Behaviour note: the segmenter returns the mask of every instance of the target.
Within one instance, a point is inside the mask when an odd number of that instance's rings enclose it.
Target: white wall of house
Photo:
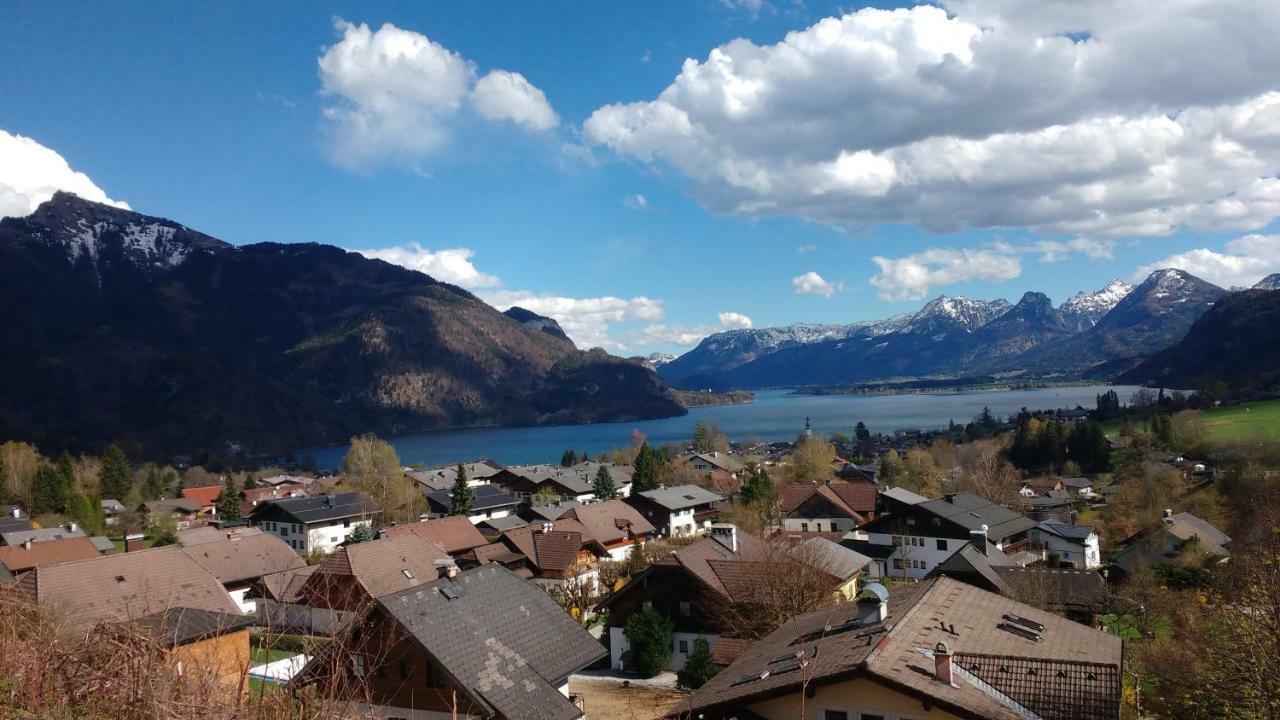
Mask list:
[[[701,529],[695,518],[695,511],[693,507],[670,512],[668,524],[669,530],[671,536],[677,536],[695,534]],[[709,526],[709,522],[703,525]]]
[[[512,514],[511,508],[505,507],[488,510],[477,511],[468,516],[469,520],[474,526],[486,520],[508,517]]]
[[[609,559],[616,561],[626,561],[630,556],[632,546],[631,542],[626,544],[609,550]],[[641,546],[645,544],[644,540],[641,540]]]
[[[964,545],[969,540],[908,535],[893,535],[882,533],[868,533],[869,542],[879,545],[896,545],[894,553],[884,562],[884,576],[902,579],[904,571],[909,579],[922,579],[937,565],[947,559]],[[898,543],[893,542],[895,537],[900,539]]]
[[[665,669],[672,671],[677,671],[682,669],[689,655],[694,649],[695,639],[705,639],[713,651],[719,635],[679,632],[674,632],[672,636],[672,650]],[[610,667],[616,671],[622,669],[622,654],[630,649],[629,641],[626,636],[624,628],[620,626],[610,626]]]
[[[332,553],[359,525],[371,528],[372,522],[368,519],[350,519],[310,524],[290,523],[274,521],[265,521],[260,524],[264,532],[278,536],[299,554],[304,556],[312,552]]]
[[[227,591],[233,601],[240,609],[242,613],[248,614],[252,614],[256,613],[257,606],[255,600],[245,598],[250,589],[247,585],[242,587],[228,587]]]
[[[854,529],[856,523],[850,518],[837,518],[785,518],[783,522],[784,530],[791,532],[847,532]]]
[[[1049,554],[1056,554],[1061,562],[1072,563],[1078,568],[1091,570],[1101,567],[1100,550],[1100,543],[1097,533],[1090,533],[1089,537],[1083,542],[1062,538],[1047,532],[1033,529],[1029,534],[1029,538],[1036,542],[1041,542],[1045,544],[1046,560]],[[1032,534],[1038,532],[1038,537]]]

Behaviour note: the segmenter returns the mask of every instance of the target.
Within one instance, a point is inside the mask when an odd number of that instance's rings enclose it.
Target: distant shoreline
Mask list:
[[[793,387],[791,394],[812,396],[853,395],[869,395],[952,394],[968,392],[1045,389],[1057,387],[1082,387],[1098,385],[1097,381],[1081,379],[1052,381],[1048,380],[1018,381],[985,376],[965,378],[905,381],[894,383],[872,383],[848,385]]]
[[[670,392],[673,398],[685,408],[706,407],[724,405],[731,405],[746,404],[754,402],[755,396],[753,392],[740,390],[718,392],[707,390],[681,390],[672,388]]]

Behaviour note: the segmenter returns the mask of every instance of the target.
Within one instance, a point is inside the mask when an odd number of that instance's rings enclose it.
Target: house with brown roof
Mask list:
[[[564,512],[558,519],[570,519],[578,521],[583,527],[588,537],[603,546],[612,560],[622,561],[628,558],[634,545],[638,543],[642,546],[655,537],[655,527],[633,507],[619,499],[574,506]]]
[[[344,641],[327,644],[292,681],[291,688],[319,685],[327,696],[350,700],[352,712],[364,717],[429,719],[451,717],[490,720],[573,720],[584,716],[582,702],[568,693],[568,678],[603,657],[605,649],[546,594],[501,566],[489,564],[378,598],[344,636]]]
[[[601,466],[607,467],[614,482],[618,497],[627,497],[630,493],[634,468],[629,465],[603,464],[593,461],[586,461],[568,468],[557,465],[542,465],[510,466],[492,476],[489,480],[519,498],[526,499],[536,495],[554,494],[559,500],[572,500],[585,503],[594,499],[594,480]]]
[[[1003,720],[1116,720],[1120,717],[1123,651],[1120,638],[950,578],[940,577],[898,587],[891,593],[879,585],[868,586],[856,602],[798,616],[747,649],[740,657],[698,690],[670,716],[720,720],[731,718],[858,720],[881,718]]]
[[[365,608],[372,599],[433,581],[443,572],[454,565],[447,553],[439,546],[414,533],[342,546],[313,572],[299,593],[303,601],[311,606],[351,612]]]
[[[696,534],[706,530],[718,515],[718,506],[725,498],[699,486],[686,484],[668,487],[664,486],[651,490],[633,493],[624,500],[630,504],[657,529],[658,535],[670,537]]]
[[[266,501],[285,498],[304,497],[307,493],[307,486],[300,483],[290,483],[286,482],[278,485],[271,485],[253,488],[244,489],[239,493],[242,500],[240,511],[241,517],[248,517],[256,506]]]
[[[627,620],[649,607],[672,620],[675,630],[667,669],[680,670],[698,639],[706,640],[718,662],[726,664],[734,659],[734,648],[741,649],[741,628],[726,625],[726,607],[741,606],[749,613],[762,581],[800,582],[800,576],[821,581],[831,591],[833,602],[856,594],[858,580],[872,560],[824,538],[783,539],[771,543],[728,524],[713,525],[710,536],[680,548],[632,577],[628,583],[599,604],[609,612],[610,667],[623,672],[631,667],[630,643],[625,634]]]
[[[1030,602],[1082,623],[1093,625],[1096,617],[1111,611],[1112,599],[1102,575],[1095,570],[1052,567],[1035,565],[1025,567],[1002,561],[1002,553],[991,557],[972,544],[960,549],[951,557],[930,571],[929,577],[946,576],[982,589],[1026,602]]]
[[[182,551],[216,577],[242,612],[248,614],[256,613],[256,603],[247,596],[254,582],[264,576],[305,566],[305,562],[283,541],[275,536],[259,532],[240,533],[240,529],[222,530],[223,538],[211,541],[200,540],[182,546]]]
[[[466,516],[448,516],[422,522],[410,523],[385,528],[379,532],[384,537],[393,538],[408,534],[414,534],[440,547],[449,555],[459,554],[490,543]]]
[[[197,487],[188,488],[184,487],[181,492],[181,497],[190,500],[199,504],[200,508],[200,512],[210,515],[214,515],[216,511],[216,501],[224,489],[222,485],[215,485],[211,486]]]
[[[794,483],[783,487],[780,498],[780,509],[783,519],[783,530],[795,532],[821,532],[848,531],[874,518],[877,501],[877,488],[872,482],[864,481],[829,480],[822,483]]]
[[[1175,513],[1170,509],[1164,509],[1160,524],[1143,530],[1124,541],[1122,548],[1112,556],[1110,565],[1114,578],[1121,581],[1141,568],[1172,562],[1185,551],[1193,548],[1203,553],[1208,563],[1217,564],[1228,562],[1231,553],[1228,547],[1232,539],[1210,523],[1190,513],[1185,512]]]
[[[566,586],[583,587],[591,595],[596,594],[599,572],[599,560],[609,556],[608,551],[602,544],[592,538],[590,533],[582,523],[572,518],[518,528],[502,534],[498,541],[510,551],[524,557],[531,572],[533,583],[547,589]]]
[[[101,554],[99,549],[88,537],[77,536],[39,542],[29,539],[19,544],[0,546],[0,582],[9,582],[21,577],[25,573],[39,566],[95,558]]]
[[[168,499],[142,502],[136,510],[144,518],[147,525],[152,526],[164,519],[171,520],[179,531],[207,521],[208,516],[201,517],[202,507],[198,502],[185,498],[172,498]]]
[[[311,608],[301,601],[301,591],[308,579],[321,566],[317,565],[305,565],[297,568],[265,575],[253,582],[250,590],[246,595],[246,599],[253,601],[256,606],[257,623],[275,632],[295,632],[304,634],[323,635],[340,626],[336,612],[320,608]]]

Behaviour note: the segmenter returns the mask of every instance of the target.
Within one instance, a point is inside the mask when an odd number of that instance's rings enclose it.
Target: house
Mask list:
[[[695,453],[677,458],[676,464],[686,464],[696,471],[709,474],[716,471],[722,471],[734,476],[746,469],[745,465],[735,457],[727,453],[714,452]]]
[[[1044,561],[1056,566],[1066,565],[1082,569],[1093,570],[1102,567],[1099,537],[1092,527],[1075,525],[1051,521],[1039,523],[1027,533],[1028,548],[1041,554]]]
[[[519,500],[496,485],[483,484],[471,488],[472,498],[472,510],[467,516],[472,523],[476,524],[487,519],[507,517],[514,514],[519,505]],[[436,519],[451,516],[452,508],[453,489],[428,493],[427,497],[431,518]]]
[[[29,517],[20,505],[13,504],[4,506],[2,515],[0,515],[0,534],[14,531],[29,530],[33,528]]]
[[[462,516],[450,516],[426,521],[394,526],[381,531],[381,536],[393,538],[406,534],[414,534],[438,546],[448,555],[459,554],[490,543],[474,524]]]
[[[520,508],[519,516],[529,523],[539,523],[558,519],[571,509],[583,506],[585,504],[577,501],[557,501],[545,503],[533,502]]]
[[[907,507],[928,501],[928,498],[901,487],[888,487],[880,490],[876,512],[877,516],[889,515],[901,511]]]
[[[256,603],[247,596],[254,582],[265,576],[306,566],[303,561],[292,548],[277,536],[260,532],[241,533],[236,529],[224,531],[222,538],[204,541],[202,535],[193,542],[184,540],[182,551],[216,577],[242,612],[248,614],[256,613]]]
[[[1077,499],[1065,490],[1051,490],[1030,498],[1026,502],[1027,515],[1035,520],[1046,520],[1070,523],[1074,516],[1074,507]]]
[[[165,650],[168,663],[180,677],[192,678],[209,693],[221,693],[230,701],[243,695],[247,689],[247,671],[250,663],[249,629],[254,622],[254,617],[196,608],[174,607],[141,618],[132,625],[152,638]]]
[[[753,584],[762,576],[796,575],[794,563],[800,562],[826,575],[834,593],[847,597],[854,595],[859,577],[871,560],[823,538],[809,538],[795,542],[769,543],[726,523],[713,526],[711,536],[680,548],[646,568],[598,605],[609,612],[610,667],[623,672],[631,666],[630,644],[625,633],[626,622],[635,614],[649,607],[672,620],[675,627],[672,652],[667,666],[671,671],[682,668],[697,639],[706,640],[715,657],[723,664],[733,661],[735,648],[741,649],[741,637],[735,635],[736,628],[723,626],[721,609],[736,602],[749,604],[753,595]]]
[[[877,502],[876,486],[868,481],[851,482],[840,480],[829,480],[822,483],[793,483],[782,488],[780,503],[784,529],[788,531],[817,532],[848,531],[873,518]]]
[[[253,583],[245,598],[254,602],[256,606],[257,623],[272,632],[295,632],[306,634],[323,635],[342,625],[336,618],[337,613],[321,608],[312,608],[305,605],[301,598],[301,591],[308,579],[321,566],[317,565],[306,565],[302,567],[263,576]]]
[[[745,650],[741,657],[699,689],[679,708],[679,716],[719,720],[730,718],[849,720],[966,718],[976,720],[1026,720],[1030,718],[1070,718],[1074,720],[1118,720],[1121,712],[1122,639],[950,578],[940,577],[897,588],[891,594],[880,585],[868,585],[857,602],[798,616]]]
[[[117,524],[120,516],[126,509],[124,505],[119,501],[114,499],[104,499],[100,501],[104,519],[104,524],[108,526],[113,526]]]
[[[656,529],[659,536],[680,536],[694,534],[708,528],[717,512],[714,506],[725,498],[695,485],[680,485],[639,492],[632,495],[625,500],[638,510]]]
[[[492,518],[484,520],[474,526],[487,536],[497,536],[506,531],[525,526],[530,523],[518,515],[512,515],[501,518]]]
[[[1203,553],[1209,563],[1222,563],[1230,559],[1230,552],[1226,546],[1231,542],[1231,538],[1206,521],[1187,512],[1173,513],[1171,509],[1164,509],[1160,525],[1145,530],[1126,540],[1123,548],[1112,557],[1111,564],[1119,580],[1143,567],[1148,567],[1169,562],[1175,559],[1183,552],[1193,548]]]
[[[905,506],[889,515],[879,517],[860,528],[862,546],[845,543],[849,547],[877,559],[873,577],[890,576],[917,579],[923,579],[932,568],[948,558],[977,534],[983,535],[1000,550],[1026,539],[1027,531],[1036,526],[1036,522],[1014,511],[966,491]],[[878,558],[888,546],[893,548],[882,561]],[[880,546],[881,552],[870,551],[866,546]]]
[[[406,473],[424,492],[433,492],[447,490],[455,485],[457,464],[447,464],[421,470],[413,470]],[[492,482],[493,477],[505,470],[504,465],[488,460],[480,460],[463,464],[469,486],[474,487]]]
[[[29,539],[19,544],[0,546],[0,583],[6,583],[20,577],[25,573],[39,566],[94,558],[101,554],[99,548],[88,538],[82,535],[38,542]]]
[[[511,552],[524,556],[532,573],[532,583],[544,588],[583,588],[590,597],[598,593],[599,559],[609,557],[609,552],[602,544],[592,538],[586,527],[577,520],[564,519],[515,529],[502,534],[497,541]]]
[[[224,489],[222,485],[187,488],[181,489],[181,497],[199,504],[201,513],[208,515],[216,515],[216,502]]]
[[[617,561],[627,560],[635,543],[642,545],[654,538],[656,529],[632,506],[621,500],[615,499],[573,507],[565,511],[557,520],[570,519],[578,521],[583,527],[588,538],[595,541],[605,548],[610,559]]]
[[[280,499],[264,501],[253,509],[249,518],[252,525],[279,536],[301,556],[315,552],[326,553],[331,552],[347,539],[356,528],[362,526],[371,530],[375,518],[380,510],[370,499],[357,492]]]
[[[1093,481],[1085,477],[1064,477],[1062,481],[1063,488],[1073,496],[1082,499],[1090,500],[1097,496],[1093,488]]]
[[[1098,571],[1056,568],[1041,566],[1020,567],[1010,563],[1000,554],[989,556],[970,543],[930,571],[929,578],[943,576],[952,578],[994,593],[1022,601],[1031,602],[1082,623],[1093,625],[1098,615],[1111,611],[1111,599],[1103,577]]]
[[[240,492],[241,502],[240,511],[241,517],[246,517],[251,514],[254,508],[264,501],[284,498],[303,497],[307,495],[307,487],[299,483],[282,483],[280,484],[245,489]]]
[[[1064,490],[1064,485],[1061,478],[1053,477],[1038,477],[1024,480],[1021,484],[1019,495],[1025,498],[1032,498],[1050,492],[1060,492]]]
[[[586,461],[568,468],[552,465],[512,466],[491,478],[492,482],[502,486],[510,492],[521,498],[545,495],[551,495],[561,500],[572,500],[584,503],[595,499],[594,481],[601,467],[608,467],[618,497],[627,497],[630,493],[634,468],[629,465],[603,464],[592,461]]]
[[[232,527],[220,527],[213,525],[206,525],[177,531],[176,536],[181,546],[192,546],[204,543],[217,542],[227,539],[228,535],[232,533],[241,538],[263,534],[263,529],[259,527],[240,526]]]
[[[31,528],[28,523],[28,529],[17,529],[0,533],[0,546],[9,546],[20,545],[30,542],[38,543],[76,537],[86,537],[86,533],[74,522],[70,522],[49,528]]]
[[[300,596],[305,604],[315,607],[355,613],[363,610],[376,598],[434,581],[445,568],[453,565],[451,558],[437,545],[411,532],[399,536],[346,545],[338,549],[312,573],[300,591]]]
[[[177,529],[186,529],[201,521],[199,517],[202,511],[202,507],[198,502],[184,498],[176,498],[144,502],[137,508],[137,512],[145,519],[146,524],[151,527],[165,518],[172,521]]]
[[[499,565],[489,564],[378,599],[351,633],[355,647],[344,650],[344,643],[330,643],[291,681],[293,686],[319,684],[327,695],[351,699],[353,711],[368,716],[387,718],[479,718],[497,720],[531,719],[566,720],[583,717],[583,708],[568,694],[568,677],[602,658],[607,651],[547,595]]]

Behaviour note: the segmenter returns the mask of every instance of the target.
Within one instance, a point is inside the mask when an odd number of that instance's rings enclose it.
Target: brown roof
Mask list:
[[[412,523],[388,528],[385,532],[386,537],[398,537],[407,534],[414,534],[441,547],[448,553],[453,554],[488,544],[488,540],[483,535],[466,516],[451,516],[417,523]]]
[[[1027,716],[1012,709],[1006,702],[1017,702],[1047,720],[1070,717],[1085,720],[1119,717],[1121,642],[1119,638],[943,576],[894,589],[888,599],[888,617],[884,623],[845,626],[858,612],[849,604],[798,616],[742,654],[740,658],[692,696],[689,710],[696,712],[744,707],[761,698],[800,692],[803,682],[826,683],[862,676],[911,694],[960,716],[1015,720]],[[958,659],[955,684],[947,686],[934,680],[933,648],[944,641]],[[1042,625],[1039,641],[1025,637],[1010,616]],[[780,658],[804,652],[805,672],[787,672]],[[1012,670],[1036,669],[1036,674],[1010,683],[1006,677]]]
[[[783,488],[780,502],[782,514],[789,516],[814,495],[819,495],[848,516],[860,523],[865,519],[863,513],[871,512],[875,510],[876,492],[875,486],[868,482],[829,481],[824,483],[794,483]]]
[[[413,533],[406,533],[399,536],[349,545],[339,548],[319,568],[307,583],[314,588],[337,575],[351,575],[374,598],[400,591],[436,580],[440,573],[435,561],[445,559],[449,556],[441,547]]]
[[[212,486],[189,488],[183,488],[181,493],[182,497],[196,502],[203,506],[211,506],[224,489],[220,484],[216,486]]]
[[[869,481],[859,480],[851,481],[833,480],[828,483],[829,488],[855,511],[862,514],[874,512],[877,504],[877,488],[875,484]]]
[[[751,647],[753,640],[727,637],[722,636],[717,638],[712,651],[712,659],[717,665],[726,666],[734,662],[747,650]]]
[[[239,614],[240,610],[215,577],[175,546],[158,548],[37,567],[22,577],[17,586],[20,596],[53,610],[65,618],[70,628],[81,630],[99,623],[135,620],[160,611],[180,607]]]
[[[579,521],[571,519],[562,519],[554,522],[552,532],[548,533],[542,531],[541,525],[531,525],[506,532],[501,537],[511,548],[527,557],[532,564],[540,570],[558,572],[566,570],[572,565],[578,552],[588,545],[596,546],[597,553],[604,554],[605,550],[590,538],[585,528]]]
[[[571,518],[580,522],[589,537],[603,544],[607,544],[628,539],[627,531],[628,527],[633,535],[645,535],[655,532],[655,527],[638,512],[634,507],[619,499],[600,502],[595,502],[570,508],[560,518]]]
[[[101,553],[88,537],[67,537],[59,539],[31,543],[29,550],[24,544],[0,546],[0,563],[14,574],[28,570],[37,566],[87,559],[98,557]]]
[[[247,489],[241,491],[241,497],[250,502],[259,502],[263,500],[287,497],[294,491],[305,492],[306,486],[300,483],[283,483],[279,485],[262,487]]]
[[[231,536],[243,538],[263,534],[262,527],[250,527],[220,528],[213,526],[198,526],[177,531],[177,537],[181,545],[188,548],[199,544],[224,541]]]
[[[246,536],[224,537],[221,541],[199,543],[182,547],[185,553],[225,584],[250,580],[281,571],[302,567],[306,563],[284,541],[271,534],[258,533]]]
[[[718,561],[762,561],[765,557],[765,545],[758,537],[739,529],[737,533],[738,551],[734,553],[717,539],[705,538],[678,549],[675,553],[663,558],[660,562],[681,565],[714,591],[726,595],[731,594],[731,589],[724,584],[721,573],[718,573],[712,563]]]
[[[264,597],[277,601],[289,603],[296,602],[303,587],[308,579],[321,566],[315,565],[310,565],[262,576],[255,585],[260,589],[254,595]]]

